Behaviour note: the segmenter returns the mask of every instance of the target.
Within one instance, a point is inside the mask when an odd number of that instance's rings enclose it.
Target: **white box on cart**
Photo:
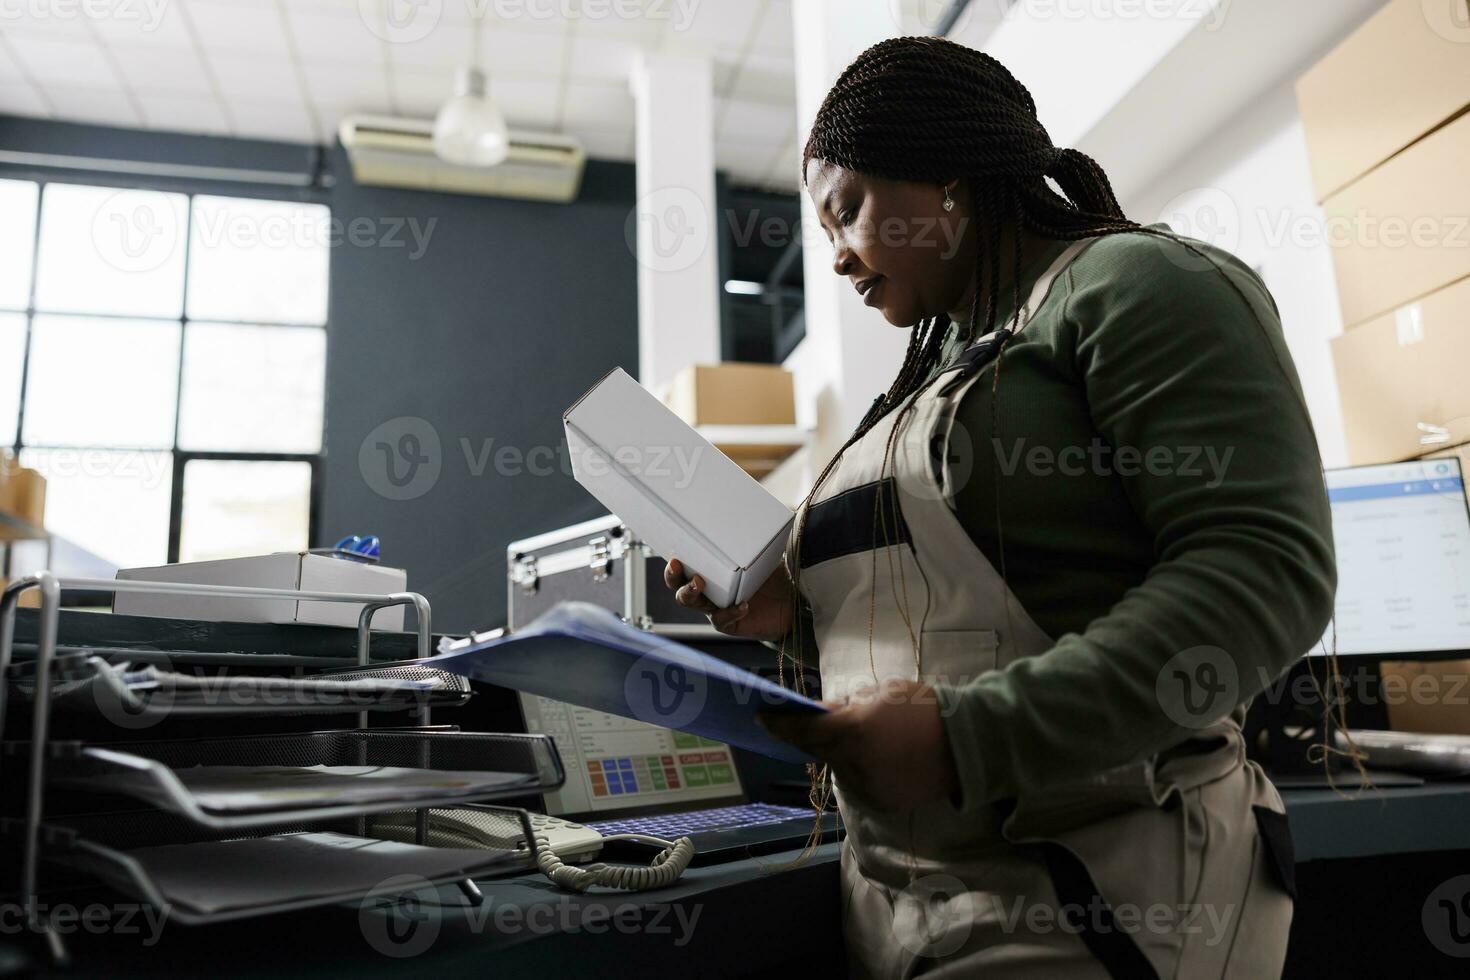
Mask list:
[[[266,555],[118,570],[116,579],[363,594],[386,594],[406,591],[406,570],[306,552],[283,552]],[[362,606],[354,603],[276,599],[207,597],[126,592],[116,594],[113,606],[114,613],[152,617],[250,623],[305,624],[356,627]],[[373,628],[401,631],[405,622],[403,606],[384,608],[373,617]]]

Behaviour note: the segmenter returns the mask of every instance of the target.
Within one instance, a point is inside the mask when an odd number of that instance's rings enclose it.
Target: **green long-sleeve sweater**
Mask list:
[[[1197,242],[1208,263],[1176,242],[1133,232],[1099,240],[1058,279],[1048,300],[1005,352],[998,401],[999,442],[991,435],[991,367],[963,398],[957,417],[974,449],[971,475],[952,497],[957,516],[986,558],[1000,569],[995,496],[999,486],[1006,573],[1012,591],[1055,646],[963,685],[936,689],[960,778],[962,807],[973,808],[1146,757],[1186,738],[1193,720],[1161,704],[1159,677],[1176,653],[1210,647],[1228,657],[1237,680],[1225,694],[1240,704],[1261,690],[1320,639],[1331,615],[1336,581],[1330,518],[1316,442],[1274,303],[1259,278],[1230,254]],[[1065,245],[1058,243],[1024,272],[1022,295]],[[941,364],[960,349],[953,335]],[[1199,678],[1225,680],[1220,670]]]

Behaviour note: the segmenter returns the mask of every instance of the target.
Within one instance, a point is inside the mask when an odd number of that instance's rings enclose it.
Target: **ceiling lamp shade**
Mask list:
[[[504,117],[486,94],[486,77],[478,68],[464,68],[457,73],[454,96],[447,101],[437,114],[433,134],[433,144],[436,155],[444,161],[463,166],[488,167],[504,162],[509,152],[509,135]]]

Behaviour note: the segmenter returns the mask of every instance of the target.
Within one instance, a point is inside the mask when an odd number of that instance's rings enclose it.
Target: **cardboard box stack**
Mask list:
[[[791,427],[796,424],[793,374],[778,365],[726,362],[715,365],[691,365],[675,376],[663,400],[685,423],[697,428],[770,426]],[[771,472],[781,461],[801,447],[802,442],[791,440],[789,428],[784,432],[772,431],[776,437],[768,441],[747,438],[738,442],[721,439],[718,429],[710,430],[711,442],[749,474],[759,479]]]
[[[1387,462],[1425,454],[1436,445],[1422,440],[1438,428],[1451,444],[1470,440],[1470,388],[1465,369],[1470,363],[1470,85],[1470,0],[1393,0],[1298,81],[1297,93],[1311,158],[1315,189],[1327,219],[1345,332],[1332,342],[1351,463]]]
[[[1448,661],[1383,661],[1380,665],[1382,688],[1381,695],[1385,704],[1390,728],[1395,731],[1459,735],[1470,735],[1470,660]]]
[[[44,528],[46,481],[37,471],[20,466],[12,454],[0,455],[0,511],[19,519],[34,528],[39,529]]]
[[[1297,94],[1309,150],[1316,195],[1326,217],[1345,329],[1332,345],[1351,464],[1374,464],[1424,456],[1458,456],[1470,473],[1470,434],[1470,142],[1470,0],[1392,0],[1298,82]],[[1470,712],[1462,688],[1470,662],[1384,661],[1380,668],[1391,727],[1399,731],[1470,734]]]
[[[46,481],[37,471],[20,466],[12,453],[0,454],[0,512],[18,519],[33,530],[44,529]],[[24,607],[35,607],[39,605],[39,592],[29,591],[21,596],[19,604]],[[0,547],[8,547],[6,541],[15,537],[31,537],[29,530],[19,534],[13,533],[16,529],[0,529],[11,533],[0,533]],[[9,583],[5,576],[0,576],[0,588]]]

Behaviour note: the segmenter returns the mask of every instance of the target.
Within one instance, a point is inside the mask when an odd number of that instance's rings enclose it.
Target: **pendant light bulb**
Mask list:
[[[504,162],[509,152],[509,133],[504,117],[487,94],[485,74],[477,68],[463,68],[457,74],[454,95],[442,107],[436,117],[433,134],[433,144],[436,155],[444,161],[464,166],[487,167]]]

